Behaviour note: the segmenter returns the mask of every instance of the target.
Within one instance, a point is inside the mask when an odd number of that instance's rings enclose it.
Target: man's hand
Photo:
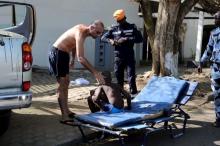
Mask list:
[[[74,67],[74,60],[72,60],[69,65],[70,69],[73,69]]]
[[[96,79],[99,84],[105,84],[105,81],[103,75],[102,76],[101,72],[98,72],[94,74]]]

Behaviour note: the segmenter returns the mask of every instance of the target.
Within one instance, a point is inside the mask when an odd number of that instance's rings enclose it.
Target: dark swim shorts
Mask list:
[[[64,77],[69,74],[69,64],[70,58],[69,53],[68,53],[64,51],[62,51],[55,47],[52,47],[49,53],[49,70],[50,74],[55,76],[58,77]]]

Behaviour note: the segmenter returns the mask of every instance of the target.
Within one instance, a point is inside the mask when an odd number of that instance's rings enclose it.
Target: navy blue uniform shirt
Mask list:
[[[111,29],[104,34],[101,39],[102,41],[109,42],[109,39],[117,40],[121,38],[122,37],[127,39],[126,41],[118,45],[115,45],[115,53],[117,53],[117,57],[124,58],[124,57],[128,57],[129,55],[133,55],[134,53],[133,49],[134,43],[141,43],[143,39],[141,34],[139,30],[138,32],[136,25],[135,24],[131,24],[127,22],[124,22],[126,23],[116,25],[111,27]]]

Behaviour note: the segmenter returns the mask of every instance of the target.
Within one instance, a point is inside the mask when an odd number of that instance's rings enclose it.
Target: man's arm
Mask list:
[[[101,41],[109,43],[112,45],[115,45],[115,43],[112,33],[112,29],[108,30],[101,38]]]
[[[77,32],[79,33],[76,33],[75,40],[76,38],[76,54],[78,62],[79,62],[94,75],[97,80],[100,84],[103,84],[104,82],[103,75],[102,77],[101,73],[96,70],[89,62],[84,56],[84,42],[85,38],[81,32]]]
[[[207,61],[211,58],[213,50],[214,42],[213,36],[211,33],[208,44],[207,43],[207,47],[200,61],[202,63],[206,62]]]
[[[76,50],[77,49],[73,48],[71,54],[72,57],[70,63],[70,67],[73,68],[74,67],[74,63],[75,59]]]
[[[213,50],[214,42],[213,36],[211,33],[208,44],[207,43],[207,47],[205,51],[202,56],[201,60],[200,60],[198,68],[198,72],[201,73],[202,72],[202,68],[203,64],[209,60],[211,58]]]

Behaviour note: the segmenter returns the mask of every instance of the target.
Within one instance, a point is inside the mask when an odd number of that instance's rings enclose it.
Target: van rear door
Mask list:
[[[0,19],[1,17],[0,26],[0,90],[1,88],[0,93],[2,93],[6,91],[4,90],[10,89],[11,92],[13,88],[15,92],[17,90],[21,90],[22,84],[23,73],[22,58],[22,44],[25,42],[29,42],[27,43],[32,44],[34,39],[35,33],[35,12],[33,6],[28,4],[14,2],[0,1]]]
[[[4,31],[0,31],[0,35],[1,39],[0,47],[0,88],[8,89],[9,88],[20,88],[22,83],[22,55],[21,46],[23,42],[24,38],[25,37],[19,36],[18,35],[16,39],[15,36],[17,35],[10,34],[14,36],[13,37],[9,36],[1,36],[1,35],[3,32]]]

